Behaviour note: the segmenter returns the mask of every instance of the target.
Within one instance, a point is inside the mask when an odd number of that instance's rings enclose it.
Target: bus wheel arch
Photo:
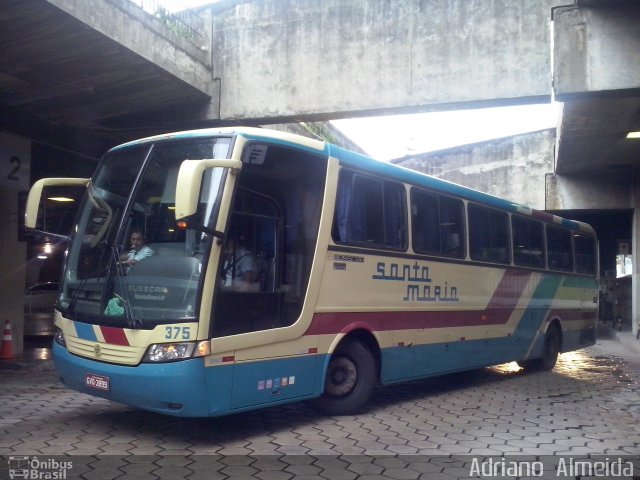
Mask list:
[[[540,360],[540,369],[545,371],[553,369],[557,361],[558,356],[562,351],[562,344],[563,342],[561,325],[559,319],[556,318],[550,321],[545,332],[543,348],[543,354]]]
[[[529,359],[516,362],[524,369],[534,371],[547,371],[552,370],[555,366],[559,355],[562,351],[563,336],[561,324],[559,318],[554,318],[549,323],[545,331],[543,342],[543,348],[541,357],[533,359]]]
[[[322,395],[311,402],[311,407],[323,413],[333,415],[345,415],[357,412],[367,403],[375,387],[379,383],[380,373],[380,350],[376,338],[369,332],[362,329],[348,333],[339,343],[329,358],[324,378],[324,386]]]
[[[549,323],[545,332],[545,336],[549,329],[553,328],[557,329],[557,333],[559,337],[559,351],[560,353],[564,351],[562,347],[563,347],[563,331],[561,319],[557,317],[554,317]]]

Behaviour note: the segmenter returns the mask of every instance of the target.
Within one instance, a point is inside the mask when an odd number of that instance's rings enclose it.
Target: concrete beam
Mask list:
[[[555,174],[546,174],[546,210],[578,210],[582,209],[603,210],[628,209],[633,207],[632,197],[633,175],[631,171],[625,170],[603,173],[597,177],[566,176]]]
[[[550,10],[563,0],[402,0],[390,1],[368,0],[262,0],[235,4],[225,11],[216,11],[213,17],[213,48],[214,76],[221,78],[221,118],[230,120],[242,118],[283,119],[331,117],[494,105],[538,102],[550,99]]]
[[[640,15],[640,7],[614,1],[613,8],[591,8],[563,7],[555,10],[553,24],[554,40],[553,89],[557,100],[564,101],[592,94],[612,94],[636,96],[640,90]]]
[[[218,91],[217,82],[213,82],[211,74],[211,61],[208,48],[200,49],[181,38],[153,17],[128,0],[46,0],[46,1],[108,37],[177,78],[208,95],[217,103]]]

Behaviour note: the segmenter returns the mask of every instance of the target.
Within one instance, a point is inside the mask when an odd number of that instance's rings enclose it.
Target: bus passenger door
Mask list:
[[[234,352],[233,379],[230,395],[232,409],[243,409],[312,395],[317,390],[316,355],[317,337],[301,335],[293,338],[286,329],[297,323],[301,324],[312,321],[302,315],[317,243],[327,164],[326,156],[277,145],[259,145],[262,156],[260,162],[245,162],[237,178],[235,195],[222,247],[224,257],[220,260],[216,287],[214,291],[210,330],[213,344],[229,344]]]

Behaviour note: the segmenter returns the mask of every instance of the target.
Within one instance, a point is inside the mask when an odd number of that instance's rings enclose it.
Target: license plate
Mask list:
[[[87,373],[85,377],[86,386],[95,389],[103,391],[109,391],[110,387],[110,381],[109,377],[104,376],[95,374]]]

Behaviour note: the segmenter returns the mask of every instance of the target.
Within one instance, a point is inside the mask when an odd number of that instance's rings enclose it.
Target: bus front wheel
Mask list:
[[[312,402],[313,407],[323,413],[333,415],[343,415],[355,413],[367,403],[374,389],[376,382],[376,361],[370,349],[358,341],[349,341],[337,349],[335,353],[331,355],[325,379],[324,392],[322,396]]]
[[[534,360],[519,361],[518,364],[526,370],[548,371],[553,369],[556,364],[561,348],[561,336],[560,329],[555,325],[550,325],[545,333],[542,358],[532,359]]]

